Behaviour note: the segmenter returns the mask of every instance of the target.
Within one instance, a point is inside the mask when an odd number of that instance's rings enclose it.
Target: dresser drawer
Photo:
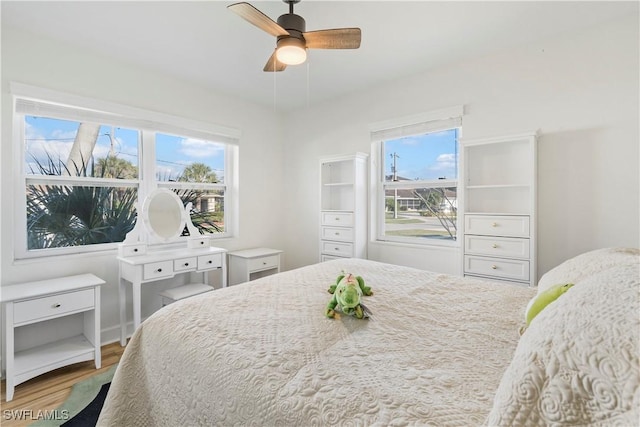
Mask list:
[[[279,255],[275,255],[271,256],[266,256],[257,258],[249,259],[248,262],[248,268],[249,272],[253,272],[268,269],[277,268],[279,265]]]
[[[353,224],[353,212],[322,212],[321,217],[321,225],[336,226],[351,227]]]
[[[524,281],[528,281],[530,276],[529,271],[529,261],[525,260],[502,259],[469,255],[464,257],[465,261],[464,269],[465,273],[488,276],[505,279]]]
[[[325,240],[329,240],[344,241],[349,242],[353,241],[354,235],[353,228],[347,227],[321,227],[321,239]]]
[[[143,244],[121,244],[119,247],[119,254],[122,256],[131,256],[142,255],[146,254],[147,250],[147,246]]]
[[[197,257],[189,257],[191,258],[186,258],[174,260],[173,267],[175,272],[187,271],[191,270],[195,270],[197,266]]]
[[[169,277],[173,276],[173,261],[169,260],[170,261],[153,262],[155,263],[144,264],[143,269],[143,280],[157,279],[164,277]]]
[[[353,245],[350,243],[333,242],[323,241],[322,244],[322,253],[325,254],[335,255],[345,257],[351,257],[353,253]]]
[[[14,324],[18,324],[34,322],[43,319],[62,316],[68,313],[73,313],[93,309],[95,304],[95,299],[94,288],[87,289],[50,296],[24,301],[14,303]]]
[[[530,254],[530,243],[529,239],[519,238],[509,238],[485,236],[465,235],[465,253],[471,254],[501,257],[512,257],[528,259]]]
[[[521,216],[515,215],[511,216],[473,215],[465,215],[465,228],[466,234],[483,235],[510,237],[521,237],[528,238],[530,234],[529,220],[529,216]]]
[[[198,270],[206,270],[211,269],[218,268],[222,266],[222,254],[216,254],[198,256],[197,266],[198,264]]]

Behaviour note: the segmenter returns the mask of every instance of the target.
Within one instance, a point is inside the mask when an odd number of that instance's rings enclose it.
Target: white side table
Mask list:
[[[41,374],[68,365],[93,359],[98,370],[101,366],[100,319],[100,287],[105,281],[91,274],[78,275],[6,286],[2,288],[2,302],[5,307],[5,327],[6,401],[12,401],[15,386]],[[15,335],[21,326],[47,321],[78,313],[84,313],[84,322],[83,334],[16,352],[14,347]]]
[[[229,283],[232,285],[245,282],[280,272],[280,266],[282,250],[267,248],[254,248],[244,250],[229,252]]]

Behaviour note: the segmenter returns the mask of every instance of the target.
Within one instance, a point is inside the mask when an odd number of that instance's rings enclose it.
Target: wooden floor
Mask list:
[[[102,368],[96,371],[94,361],[82,362],[55,370],[32,379],[16,386],[12,402],[6,402],[6,396],[5,380],[2,381],[0,420],[1,427],[26,426],[33,422],[39,411],[53,410],[62,404],[67,398],[71,391],[72,386],[76,383],[92,376],[106,371],[119,361],[125,348],[117,342],[102,347]]]

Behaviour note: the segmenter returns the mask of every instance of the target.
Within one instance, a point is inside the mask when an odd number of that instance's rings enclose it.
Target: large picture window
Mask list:
[[[17,151],[20,155],[16,175],[23,184],[24,192],[16,192],[16,258],[55,255],[107,249],[124,240],[127,233],[133,229],[137,218],[137,205],[153,188],[164,187],[176,192],[185,205],[191,203],[191,219],[201,233],[219,237],[231,236],[230,222],[233,216],[230,187],[234,180],[233,157],[237,148],[232,137],[202,130],[203,124],[197,124],[197,130],[189,129],[192,122],[168,116],[110,105],[102,111],[84,103],[103,103],[79,98],[76,105],[15,95],[14,133]],[[26,87],[31,92],[38,89]]]
[[[377,166],[375,187],[377,196],[375,206],[376,240],[420,244],[450,244],[456,241],[458,224],[458,199],[457,195],[458,177],[458,142],[461,126],[461,117],[447,117],[437,120],[429,120],[381,129],[372,133],[374,157]]]

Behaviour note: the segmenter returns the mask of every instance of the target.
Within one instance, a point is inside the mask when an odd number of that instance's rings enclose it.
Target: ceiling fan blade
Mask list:
[[[230,4],[227,9],[229,9],[244,19],[266,32],[274,36],[282,36],[289,35],[289,32],[284,29],[278,24],[266,15],[250,4],[245,2]]]
[[[287,65],[277,60],[276,53],[275,49],[273,53],[265,65],[263,71],[268,72],[275,72],[284,71]]]
[[[360,47],[361,37],[361,32],[360,28],[342,28],[338,29],[330,29],[307,32],[303,33],[306,43],[307,48],[316,49],[356,49]]]

